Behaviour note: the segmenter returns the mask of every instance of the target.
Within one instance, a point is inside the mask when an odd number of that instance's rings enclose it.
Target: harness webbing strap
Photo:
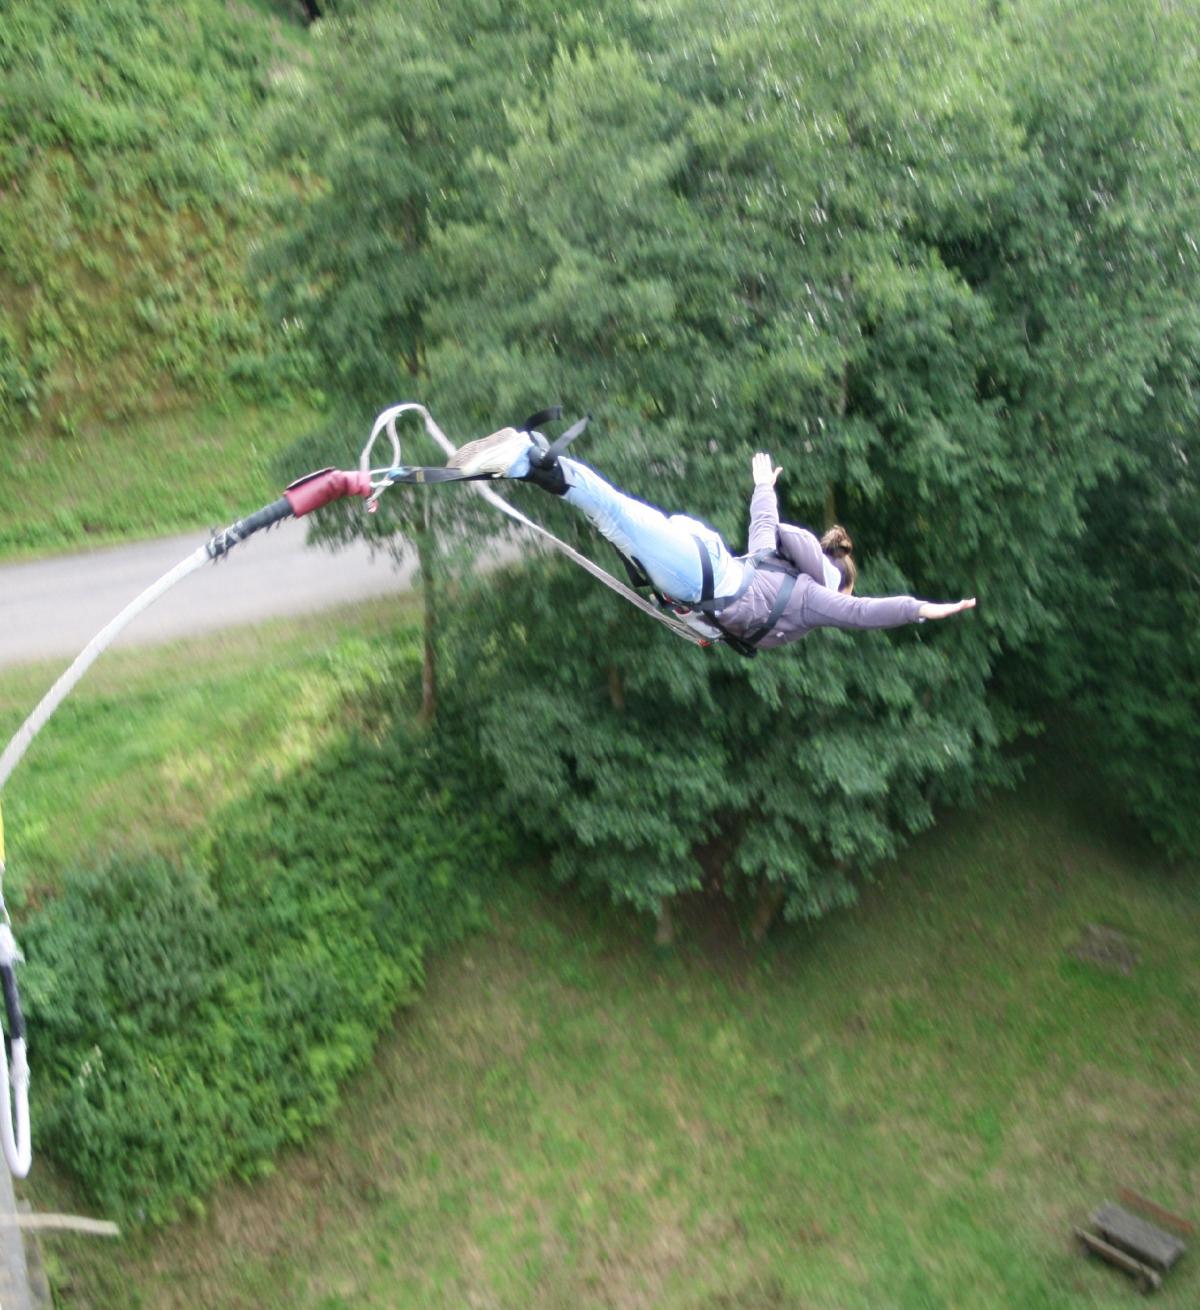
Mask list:
[[[492,473],[468,473],[459,469],[440,466],[397,466],[386,473],[389,482],[405,484],[427,484],[472,481],[495,480],[496,475]]]
[[[532,414],[520,425],[519,430],[529,434],[546,423],[556,421],[562,417],[562,409],[561,405],[555,405]]]
[[[693,535],[693,539],[697,546],[700,558],[702,574],[702,587],[699,605],[703,605],[713,600],[714,582],[712,563],[710,554],[705,543],[699,536]]]
[[[585,431],[590,421],[591,415],[585,415],[553,441],[549,446],[546,453],[551,459],[555,459],[564,452],[568,445]]]
[[[652,584],[641,563],[637,558],[627,556],[614,546],[615,550],[625,569],[631,588],[651,588]]]
[[[702,594],[699,600],[689,604],[688,608],[701,614],[723,633],[724,640],[741,655],[754,656],[757,644],[767,635],[786,608],[797,581],[798,570],[772,550],[761,551],[743,559],[746,566],[742,581],[735,593],[720,597],[713,597],[714,584],[711,558],[704,542],[700,537],[692,534],[700,556],[702,576]],[[720,612],[740,598],[748,589],[758,569],[785,574],[766,621],[751,633],[744,636],[738,636],[726,630],[716,617]]]
[[[798,573],[788,572],[784,577],[765,623],[743,639],[749,645],[756,646],[770,631],[784,611],[796,584]]]
[[[745,570],[738,588],[732,593],[718,597],[712,595],[714,588],[711,560],[708,550],[701,538],[693,535],[700,555],[703,583],[703,590],[700,600],[691,604],[690,608],[699,610],[710,616],[738,600],[750,586],[756,569],[761,566],[770,567],[765,565],[762,557],[764,552],[744,558]]]

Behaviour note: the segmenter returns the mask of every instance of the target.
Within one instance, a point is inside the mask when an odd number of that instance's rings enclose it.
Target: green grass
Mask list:
[[[421,1003],[401,1016],[331,1131],[261,1184],[220,1190],[206,1218],[121,1245],[63,1236],[45,1238],[63,1307],[204,1307],[315,1310],[493,1307],[655,1307],[659,1310],[1039,1310],[1128,1306],[1136,1292],[1118,1273],[1080,1257],[1070,1228],[1124,1182],[1194,1217],[1200,1142],[1200,919],[1195,872],[1175,873],[1107,822],[1103,803],[1063,793],[1064,770],[1045,767],[1028,787],[972,815],[952,816],[885,871],[856,911],[774,936],[763,950],[746,952],[717,907],[695,906],[688,945],[665,955],[649,946],[644,925],[518,876],[495,891],[493,931],[435,964]],[[1136,941],[1142,961],[1128,978],[1074,959],[1068,950],[1086,923],[1114,925]],[[1188,1256],[1156,1300],[1165,1309],[1198,1304],[1200,1269]],[[42,1163],[27,1191],[37,1209],[72,1205],[69,1188]]]
[[[96,459],[94,429],[114,416],[162,412],[198,396],[227,396],[232,388],[266,397],[293,386],[299,360],[281,327],[263,320],[245,265],[255,245],[272,234],[274,201],[297,181],[271,164],[271,127],[282,94],[311,58],[309,35],[286,5],[182,1],[166,6],[147,0],[108,0],[101,12],[66,0],[16,0],[6,5],[0,64],[6,89],[0,161],[0,411],[6,433],[35,431],[86,444]]]
[[[17,559],[223,525],[276,498],[281,491],[270,464],[295,439],[316,425],[316,412],[304,406],[224,408],[212,406],[100,427],[74,438],[52,435],[10,435],[0,446],[0,558]]]
[[[397,645],[413,645],[418,639],[407,619],[410,602],[401,599],[219,633],[208,638],[143,649],[108,651],[43,729],[3,791],[8,863],[6,890],[17,902],[53,891],[64,868],[77,863],[99,863],[110,850],[133,847],[174,853],[204,838],[208,820],[221,807],[260,781],[264,771],[285,772],[310,758],[333,733],[342,733],[376,698],[396,693],[383,685]],[[61,662],[24,666],[0,672],[0,740],[6,742],[62,670]],[[394,631],[398,616],[406,620],[398,636]]]

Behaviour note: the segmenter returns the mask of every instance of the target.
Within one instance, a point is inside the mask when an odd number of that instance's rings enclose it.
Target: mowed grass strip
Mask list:
[[[208,821],[222,806],[273,774],[303,765],[325,743],[354,725],[371,732],[372,704],[402,702],[406,690],[389,685],[392,671],[404,665],[408,654],[419,670],[418,632],[411,622],[413,601],[403,597],[147,648],[122,648],[105,653],[41,731],[3,791],[8,866],[6,893],[37,898],[52,892],[67,866],[100,864],[111,851],[142,849],[174,856],[205,840]],[[7,742],[68,663],[49,661],[0,671],[0,743]]]
[[[0,559],[15,560],[224,525],[239,518],[280,495],[271,462],[296,439],[318,425],[317,412],[303,405],[221,407],[216,404],[134,420],[118,420],[70,437],[39,431],[8,437],[0,447]]]
[[[1100,803],[1061,795],[1061,770],[1044,769],[1032,784],[976,813],[951,817],[883,872],[858,909],[746,951],[711,904],[691,916],[691,946],[656,954],[642,924],[519,875],[495,891],[493,931],[436,964],[420,1004],[402,1015],[334,1127],[260,1186],[222,1189],[206,1218],[121,1246],[68,1237],[48,1238],[62,1305],[312,1310],[606,1307],[666,1310],[997,1310],[1127,1306],[1136,1292],[1123,1276],[1078,1254],[1070,1230],[1123,1183],[1195,1218],[1200,1185],[1200,931],[1196,871],[1174,872],[1106,823]],[[1095,922],[1120,930],[1140,960],[1128,976],[1073,956],[1075,942]],[[1158,1305],[1189,1308],[1200,1302],[1200,1268],[1187,1257],[1167,1281]],[[43,1169],[32,1190],[40,1209],[69,1203],[60,1182]]]

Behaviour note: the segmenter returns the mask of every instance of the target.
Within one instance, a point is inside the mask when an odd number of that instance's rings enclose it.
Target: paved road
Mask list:
[[[192,574],[129,625],[114,645],[154,643],[280,616],[298,614],[409,590],[412,582],[412,565],[399,568],[386,552],[373,556],[362,542],[338,552],[304,547],[305,525],[292,519],[234,549],[226,559]],[[0,567],[0,666],[54,657],[72,657],[134,597],[206,541],[204,532],[64,557]]]

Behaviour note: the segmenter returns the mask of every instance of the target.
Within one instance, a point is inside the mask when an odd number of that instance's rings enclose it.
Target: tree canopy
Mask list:
[[[597,417],[584,455],[636,496],[709,519],[735,545],[743,540],[750,453],[764,447],[784,466],[784,517],[818,527],[840,519],[859,543],[862,591],[981,597],[977,616],[952,626],[867,637],[825,632],[752,664],[688,653],[576,572],[540,561],[471,595],[459,637],[475,722],[510,812],[550,842],[556,868],[649,910],[708,879],[809,916],[853,896],[854,876],[955,803],[1013,772],[1005,749],[1051,689],[1104,716],[1121,778],[1153,758],[1157,780],[1134,798],[1146,819],[1183,849],[1195,841],[1168,817],[1193,766],[1150,728],[1185,717],[1148,687],[1194,688],[1196,563],[1187,457],[1194,444],[1196,308],[1195,17],[1140,0],[1096,0],[1083,10],[1046,0],[992,6],[883,0],[835,11],[805,4],[780,12],[683,0],[645,12],[602,3],[587,23],[538,8],[486,11],[466,0],[447,9],[346,6],[320,52],[328,129],[315,112],[302,125],[315,176],[274,277],[337,393],[369,410],[415,386],[454,432],[475,436],[554,400]],[[590,539],[574,518],[543,496],[537,511],[577,542]],[[1129,524],[1130,512],[1159,517],[1172,536],[1171,562],[1157,565],[1161,534]],[[1192,625],[1180,641],[1162,636],[1171,607]],[[1130,577],[1154,568],[1158,587],[1146,595]],[[1113,617],[1137,642],[1104,640]],[[1106,548],[1124,523],[1129,551]],[[1016,660],[1022,677],[996,679]]]

